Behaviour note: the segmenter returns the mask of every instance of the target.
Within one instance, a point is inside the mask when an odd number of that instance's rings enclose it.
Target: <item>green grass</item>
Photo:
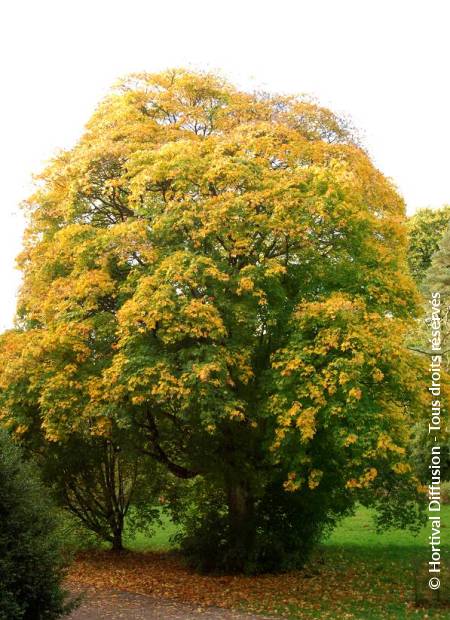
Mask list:
[[[146,532],[137,532],[132,536],[125,535],[124,538],[125,546],[129,549],[136,552],[155,551],[170,551],[174,546],[170,539],[173,535],[177,533],[178,528],[166,515],[162,514],[161,517],[161,525],[157,526],[153,535],[149,536]]]
[[[416,535],[407,530],[391,530],[381,533],[377,533],[370,511],[361,507],[357,510],[356,514],[343,520],[321,547],[321,553],[325,562],[344,574],[350,572],[354,567],[354,584],[358,584],[349,597],[348,603],[343,605],[340,613],[363,620],[418,618],[450,618],[450,608],[442,608],[428,586],[428,563],[430,554],[428,542],[430,529],[428,524]],[[441,602],[450,602],[450,575],[448,569],[450,557],[450,549],[447,541],[446,528],[450,527],[450,505],[441,508],[441,556],[443,573],[441,575]],[[312,618],[326,617],[323,610],[317,615],[303,615],[294,605],[290,618]],[[355,600],[354,591],[360,595],[359,600]],[[343,581],[342,587],[349,587]]]
[[[405,553],[408,549],[412,551],[426,549],[429,530],[427,526],[416,535],[407,530],[390,530],[377,534],[370,510],[360,507],[355,515],[345,518],[336,528],[330,536],[323,543],[323,547],[332,549],[360,547],[367,552],[391,549],[394,554],[398,548],[400,553]],[[161,518],[162,524],[157,527],[155,533],[150,536],[144,532],[138,532],[133,536],[125,536],[126,545],[129,549],[137,552],[154,551],[167,551],[173,548],[170,538],[179,530],[164,513]],[[445,539],[445,529],[450,527],[450,505],[442,506],[441,517],[444,541]]]
[[[408,548],[422,547],[427,543],[429,531],[427,525],[416,535],[407,530],[391,530],[381,533],[377,533],[372,517],[372,512],[365,508],[359,507],[355,515],[345,518],[336,528],[328,539],[324,543],[325,546],[348,546],[359,545],[365,548],[395,547]],[[441,507],[441,522],[443,528],[450,527],[450,505],[446,505]]]

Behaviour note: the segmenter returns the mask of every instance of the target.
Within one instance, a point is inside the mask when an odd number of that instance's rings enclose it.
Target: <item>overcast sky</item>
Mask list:
[[[30,178],[57,149],[73,145],[97,103],[117,78],[131,71],[154,71],[174,66],[220,70],[231,80],[246,89],[261,88],[278,92],[309,93],[337,111],[350,114],[356,126],[364,132],[366,145],[377,166],[395,182],[405,199],[410,213],[421,207],[450,203],[450,178],[448,166],[450,94],[448,33],[450,9],[449,0],[280,0],[268,2],[264,0],[177,0],[153,2],[149,0],[28,0],[8,0],[0,10],[0,48],[2,87],[0,123],[1,191],[1,283],[0,329],[11,326],[19,277],[14,268],[14,258],[20,250],[23,222],[18,204],[30,191]]]

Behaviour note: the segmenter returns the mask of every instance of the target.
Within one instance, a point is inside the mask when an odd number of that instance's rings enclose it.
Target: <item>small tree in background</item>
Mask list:
[[[450,225],[450,204],[437,209],[432,209],[428,208],[419,210],[410,217],[407,222],[409,243],[408,248],[408,263],[411,273],[418,284],[421,284],[431,264],[432,259],[438,248],[443,236]]]
[[[440,308],[441,328],[441,347],[445,366],[447,370],[450,370],[450,226],[448,226],[444,235],[440,241],[438,249],[434,255],[424,281],[424,289],[427,294],[434,292],[439,292],[441,304]]]
[[[31,465],[22,462],[18,448],[12,445],[5,432],[0,430],[0,620],[50,620],[58,618],[65,614],[69,608],[65,601],[65,593],[61,586],[64,575],[64,563],[62,555],[62,543],[58,534],[58,526],[55,516],[56,509],[48,499],[48,493],[39,481],[36,473]]]
[[[431,308],[429,300],[432,293],[440,293],[440,303],[441,367],[441,393],[440,402],[442,420],[447,420],[450,400],[450,384],[449,380],[450,362],[450,206],[435,210],[427,209],[417,212],[409,221],[411,240],[409,251],[409,262],[417,268],[416,272],[424,297],[424,311],[409,339],[411,348],[421,353],[426,361],[430,361],[433,354],[430,347],[431,319]],[[426,424],[420,423],[415,429],[412,445],[413,457],[418,474],[423,482],[429,483],[429,457],[433,441]],[[450,480],[450,438],[448,426],[443,424],[441,438],[441,476],[443,480]]]
[[[37,459],[42,471],[44,480],[52,490],[58,503],[78,519],[84,527],[93,532],[102,540],[111,543],[113,550],[119,551],[123,549],[123,534],[127,517],[127,531],[133,531],[137,528],[151,532],[151,528],[159,516],[159,508],[157,504],[157,496],[161,489],[162,479],[158,466],[143,456],[136,453],[124,439],[122,435],[116,430],[106,436],[81,436],[75,433],[64,442],[42,442],[40,450],[37,454]]]
[[[29,428],[19,427],[15,428],[17,440],[27,456],[32,458],[39,467],[43,481],[48,487],[58,505],[71,513],[82,526],[104,541],[110,543],[113,549],[119,551],[123,549],[123,536],[125,527],[130,534],[138,528],[150,534],[153,526],[159,517],[159,497],[165,481],[165,470],[146,455],[136,450],[130,439],[129,434],[118,428],[111,420],[103,429],[101,434],[90,432],[74,432],[58,440],[47,441],[39,424],[32,424]],[[33,420],[33,415],[29,410],[28,415]]]

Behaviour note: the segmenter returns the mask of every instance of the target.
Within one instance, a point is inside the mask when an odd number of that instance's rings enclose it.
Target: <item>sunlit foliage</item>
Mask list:
[[[410,429],[422,406],[416,387],[421,373],[418,356],[402,349],[404,334],[418,301],[406,264],[406,234],[404,204],[389,181],[373,166],[346,123],[327,110],[297,97],[242,93],[218,76],[173,69],[157,75],[141,74],[126,77],[96,110],[77,146],[59,155],[38,178],[37,190],[27,203],[29,223],[20,264],[24,277],[18,308],[17,328],[2,339],[0,379],[4,422],[23,437],[38,425],[49,441],[63,441],[74,432],[107,434],[112,420],[135,435],[142,450],[182,478],[201,476],[222,493],[230,524],[229,541],[245,538],[244,555],[252,546],[252,517],[274,481],[301,506],[317,505],[317,534],[323,523],[346,511],[358,499],[379,504],[386,519],[393,518],[389,501],[404,505],[403,518],[411,518],[415,484],[406,455]],[[241,568],[246,561],[240,557],[234,564]]]

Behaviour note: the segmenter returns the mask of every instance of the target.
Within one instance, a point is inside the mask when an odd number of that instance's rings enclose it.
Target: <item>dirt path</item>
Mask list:
[[[183,603],[159,599],[138,594],[115,590],[108,591],[103,590],[94,592],[85,592],[81,605],[69,616],[68,620],[190,620],[198,619],[209,620],[264,620],[263,616],[257,616],[214,607],[195,607]]]

